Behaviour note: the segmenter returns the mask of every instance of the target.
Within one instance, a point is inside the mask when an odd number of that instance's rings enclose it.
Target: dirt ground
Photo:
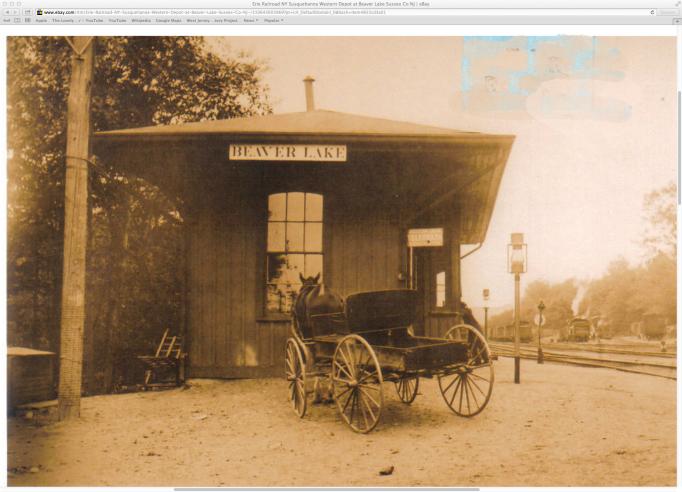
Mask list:
[[[189,389],[83,398],[80,420],[39,426],[37,419],[11,418],[8,422],[8,484],[20,486],[52,485],[67,486],[498,486],[542,485],[547,486],[603,486],[676,485],[676,381],[615,371],[522,361],[522,384],[513,385],[513,362],[504,358],[496,363],[496,381],[491,402],[481,414],[469,420],[453,415],[443,401],[435,380],[423,380],[417,400],[409,407],[400,402],[391,384],[385,384],[386,404],[379,426],[369,435],[355,434],[341,421],[335,406],[314,406],[305,419],[298,419],[289,407],[284,380],[191,381]],[[378,472],[393,465],[393,474],[384,476]]]

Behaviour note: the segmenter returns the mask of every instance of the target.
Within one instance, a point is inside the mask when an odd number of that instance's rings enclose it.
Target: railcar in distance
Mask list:
[[[580,317],[575,317],[569,321],[566,333],[565,340],[570,341],[585,342],[590,339],[592,329],[592,325],[588,319]]]
[[[665,317],[658,313],[646,313],[642,315],[641,321],[632,324],[632,328],[634,333],[633,334],[638,336],[644,340],[660,340],[665,337],[666,329],[666,322]]]
[[[496,341],[514,341],[514,323],[502,326],[493,327],[489,336],[490,339]],[[530,323],[526,321],[520,321],[520,332],[519,337],[521,342],[530,342],[532,339],[532,333]]]

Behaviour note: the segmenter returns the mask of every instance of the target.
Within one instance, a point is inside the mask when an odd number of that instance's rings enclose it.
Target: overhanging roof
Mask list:
[[[474,132],[468,132],[411,123],[324,110],[309,111],[283,114],[276,114],[170,125],[155,126],[100,132],[96,133],[96,139],[103,138],[157,136],[192,136],[238,134],[275,134],[289,135],[293,134],[324,135],[347,135],[395,137],[449,137],[467,135],[481,135]]]
[[[363,159],[363,152],[381,152],[395,162],[404,162],[406,166],[427,166],[417,175],[405,175],[419,195],[412,204],[415,210],[414,219],[419,218],[425,210],[437,207],[460,208],[460,239],[466,243],[482,242],[486,235],[504,168],[515,136],[485,134],[324,110],[312,110],[304,112],[258,116],[97,132],[94,137],[95,151],[103,159],[111,158],[153,182],[169,179],[172,175],[170,161],[182,161],[191,166],[198,159],[197,154],[212,148],[224,148],[225,144],[235,142],[268,143],[336,143],[349,144],[349,160]],[[432,169],[431,176],[427,176],[426,169]]]

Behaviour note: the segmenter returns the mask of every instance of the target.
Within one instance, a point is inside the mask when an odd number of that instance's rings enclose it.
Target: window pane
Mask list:
[[[267,252],[285,252],[285,222],[269,222],[268,225],[268,233]]]
[[[312,194],[308,193],[306,196],[306,210],[305,221],[322,221],[323,211],[323,199],[322,195],[316,194]]]
[[[304,255],[300,254],[268,254],[268,283],[287,284],[300,284],[301,282],[299,275],[304,273]]]
[[[283,312],[284,304],[284,297],[282,293],[278,289],[278,285],[272,284],[267,286],[266,309],[270,312]]]
[[[310,255],[305,255],[305,277],[312,277],[320,274],[320,284],[322,281],[322,273],[323,259],[323,255],[312,255],[308,254]]]
[[[305,252],[322,252],[322,223],[305,223]]]
[[[268,275],[267,279],[268,283],[274,283],[285,282],[284,277],[286,269],[286,255],[282,254],[267,254],[267,265]]]
[[[304,223],[286,223],[286,229],[287,251],[303,252],[304,244]]]
[[[267,312],[282,313],[290,313],[297,294],[301,286],[301,276],[308,277],[322,276],[323,262],[323,224],[323,196],[318,194],[310,194],[299,192],[271,194],[268,199],[267,266],[267,277],[265,307]]]
[[[290,285],[286,284],[270,284],[267,286],[266,307],[267,312],[290,313],[296,296],[300,288],[300,284],[294,284]]]
[[[291,254],[287,256],[286,277],[287,283],[294,284],[300,284],[301,282],[299,274],[304,274],[304,255],[300,254]]]
[[[436,274],[436,307],[444,307],[445,305],[446,281],[445,272],[443,271]]]
[[[268,209],[268,220],[275,221],[284,221],[286,218],[286,193],[279,193],[277,194],[273,194],[269,196]]]
[[[287,214],[287,221],[304,221],[304,193],[296,192],[294,193],[288,193]]]

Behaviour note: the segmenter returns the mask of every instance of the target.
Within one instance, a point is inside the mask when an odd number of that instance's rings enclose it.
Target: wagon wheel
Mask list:
[[[419,384],[419,376],[407,376],[403,375],[400,379],[394,382],[396,390],[401,401],[406,404],[411,404],[415,399],[417,395]]]
[[[376,354],[370,345],[360,336],[352,334],[343,338],[338,344],[333,356],[331,376],[334,399],[342,417],[355,432],[368,433],[375,427],[379,420],[383,405],[382,372]]]
[[[460,324],[449,329],[445,336],[449,340],[461,342],[467,344],[466,361],[458,366],[449,374],[438,376],[438,383],[443,397],[446,403],[455,414],[465,417],[471,417],[482,411],[487,404],[490,398],[494,381],[494,372],[490,350],[486,341],[479,331],[470,325]]]
[[[306,369],[304,360],[300,349],[297,342],[293,338],[289,338],[286,343],[285,358],[285,373],[288,384],[289,394],[289,399],[296,414],[301,418],[305,415],[307,404],[305,385],[306,381]]]

